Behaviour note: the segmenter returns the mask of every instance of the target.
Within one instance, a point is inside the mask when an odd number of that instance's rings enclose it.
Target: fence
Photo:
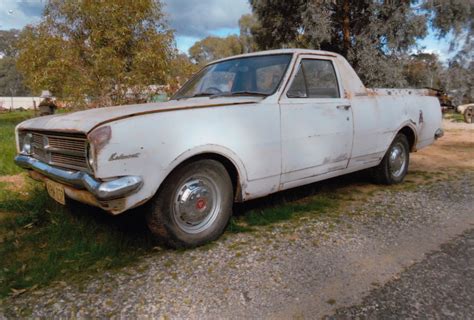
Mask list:
[[[0,97],[0,109],[17,109],[21,108],[28,109],[32,109],[34,108],[34,104],[35,102],[37,107],[38,106],[42,99],[39,97]]]

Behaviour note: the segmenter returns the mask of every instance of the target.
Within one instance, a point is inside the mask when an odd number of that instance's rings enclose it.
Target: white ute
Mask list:
[[[97,206],[113,214],[117,214],[146,203],[148,226],[156,236],[172,247],[194,247],[216,239],[222,234],[231,216],[233,203],[265,196],[272,193],[372,167],[377,182],[390,184],[402,182],[407,172],[410,152],[428,146],[444,133],[441,128],[441,108],[436,97],[429,96],[426,90],[402,89],[369,89],[364,86],[352,68],[342,56],[330,52],[294,49],[253,53],[232,57],[214,62],[205,67],[191,79],[167,103],[152,103],[93,109],[74,113],[36,118],[21,123],[16,129],[18,156],[14,159],[18,165],[28,170],[33,178],[44,181],[51,197],[64,204],[68,198]]]

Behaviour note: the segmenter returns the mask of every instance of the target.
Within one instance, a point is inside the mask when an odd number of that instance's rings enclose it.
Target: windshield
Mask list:
[[[172,99],[179,99],[203,96],[257,95],[266,96],[273,94],[277,89],[285,73],[293,54],[281,54],[279,55],[268,55],[256,56],[232,59],[209,65],[204,68],[195,76],[184,85],[175,95]]]

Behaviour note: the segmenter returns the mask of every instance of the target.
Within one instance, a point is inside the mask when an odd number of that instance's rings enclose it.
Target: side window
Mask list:
[[[306,98],[308,97],[307,92],[306,81],[305,83],[304,69],[302,64],[300,64],[299,69],[292,83],[290,88],[287,93],[287,96],[291,98]]]
[[[340,96],[339,89],[335,72],[332,62],[328,60],[317,60],[303,59],[298,72],[293,81],[287,95],[289,97],[306,98],[339,98]]]

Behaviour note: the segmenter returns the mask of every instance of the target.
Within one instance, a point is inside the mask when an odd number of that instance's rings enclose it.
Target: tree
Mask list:
[[[199,70],[199,66],[191,62],[190,58],[185,54],[181,53],[177,53],[171,61],[170,73],[169,90],[168,94],[173,94],[193,75]]]
[[[253,34],[258,30],[259,24],[256,18],[253,14],[247,14],[242,16],[239,20],[240,35],[231,35],[227,37],[221,37],[209,36],[202,40],[196,42],[189,50],[189,55],[193,61],[200,65],[219,59],[234,55],[253,52],[258,49]]]
[[[450,48],[455,49],[460,45],[460,48],[456,55],[449,61],[447,69],[443,72],[442,81],[442,85],[453,97],[453,102],[457,104],[474,102],[474,34],[473,30],[474,22],[474,12],[472,9],[472,1],[466,0],[429,0],[424,3],[424,9],[432,12],[433,17],[430,22],[432,27],[437,31],[438,38],[442,38],[451,33],[453,36]]]
[[[238,36],[232,35],[225,38],[210,36],[202,40],[197,42],[189,49],[189,53],[192,60],[199,64],[203,64],[213,60],[220,59],[226,57],[243,53],[243,46]]]
[[[422,53],[423,52],[411,55],[405,65],[403,73],[408,84],[408,86],[418,88],[428,87],[437,88],[441,88],[441,75],[444,70],[436,54]]]
[[[405,0],[366,0],[360,1],[338,0],[290,0],[286,1],[264,0],[249,0],[259,23],[259,28],[254,29],[253,34],[260,49],[299,47],[333,51],[344,55],[355,68],[365,83],[370,86],[397,86],[406,85],[403,70],[404,62],[408,53],[416,48],[416,41],[426,35],[428,25],[436,31],[440,39],[451,33],[455,35],[453,45],[464,37],[466,43],[471,42],[473,21],[472,0],[423,0],[419,1]]]
[[[453,98],[453,102],[458,105],[465,103],[470,103],[474,102],[474,47],[472,39],[468,39],[462,49],[450,60],[448,67],[442,75],[442,86]]]
[[[20,31],[16,29],[12,29],[10,30],[0,30],[0,57],[13,57],[17,55],[17,51],[16,45]]]
[[[242,46],[243,53],[248,53],[256,51],[258,49],[253,34],[258,32],[259,26],[260,28],[257,18],[252,14],[246,14],[241,16],[239,20],[239,24],[240,34],[239,38]]]
[[[432,27],[437,31],[438,37],[442,38],[451,32],[456,36],[454,40],[458,40],[461,37],[463,33],[468,33],[468,37],[472,37],[472,30],[474,22],[474,13],[472,9],[472,1],[468,0],[424,0],[421,7],[432,14],[432,18],[430,21]]]
[[[287,1],[267,0],[249,0],[252,7],[253,13],[258,19],[260,27],[258,30],[253,30],[253,34],[260,49],[269,49],[292,46],[298,37],[299,29],[302,25],[302,15],[303,11],[307,7],[306,0],[291,0]]]
[[[14,57],[4,57],[0,59],[0,96],[29,96],[30,92],[23,82],[23,78],[17,70],[15,65],[16,61]]]
[[[13,29],[11,30],[0,30],[0,96],[7,96],[14,95],[19,96],[28,95],[31,94],[24,84],[22,75],[18,71],[16,67],[17,50],[16,45],[19,33],[18,30]]]
[[[34,90],[48,89],[56,96],[62,99],[83,103],[86,97],[95,99],[100,106],[119,104],[140,99],[148,87],[155,84],[166,84],[169,79],[170,63],[175,54],[173,34],[164,22],[161,3],[157,0],[78,1],[72,0],[50,0],[45,7],[42,20],[37,26],[27,26],[21,34],[19,42],[19,55],[17,66],[24,76],[29,87]]]

